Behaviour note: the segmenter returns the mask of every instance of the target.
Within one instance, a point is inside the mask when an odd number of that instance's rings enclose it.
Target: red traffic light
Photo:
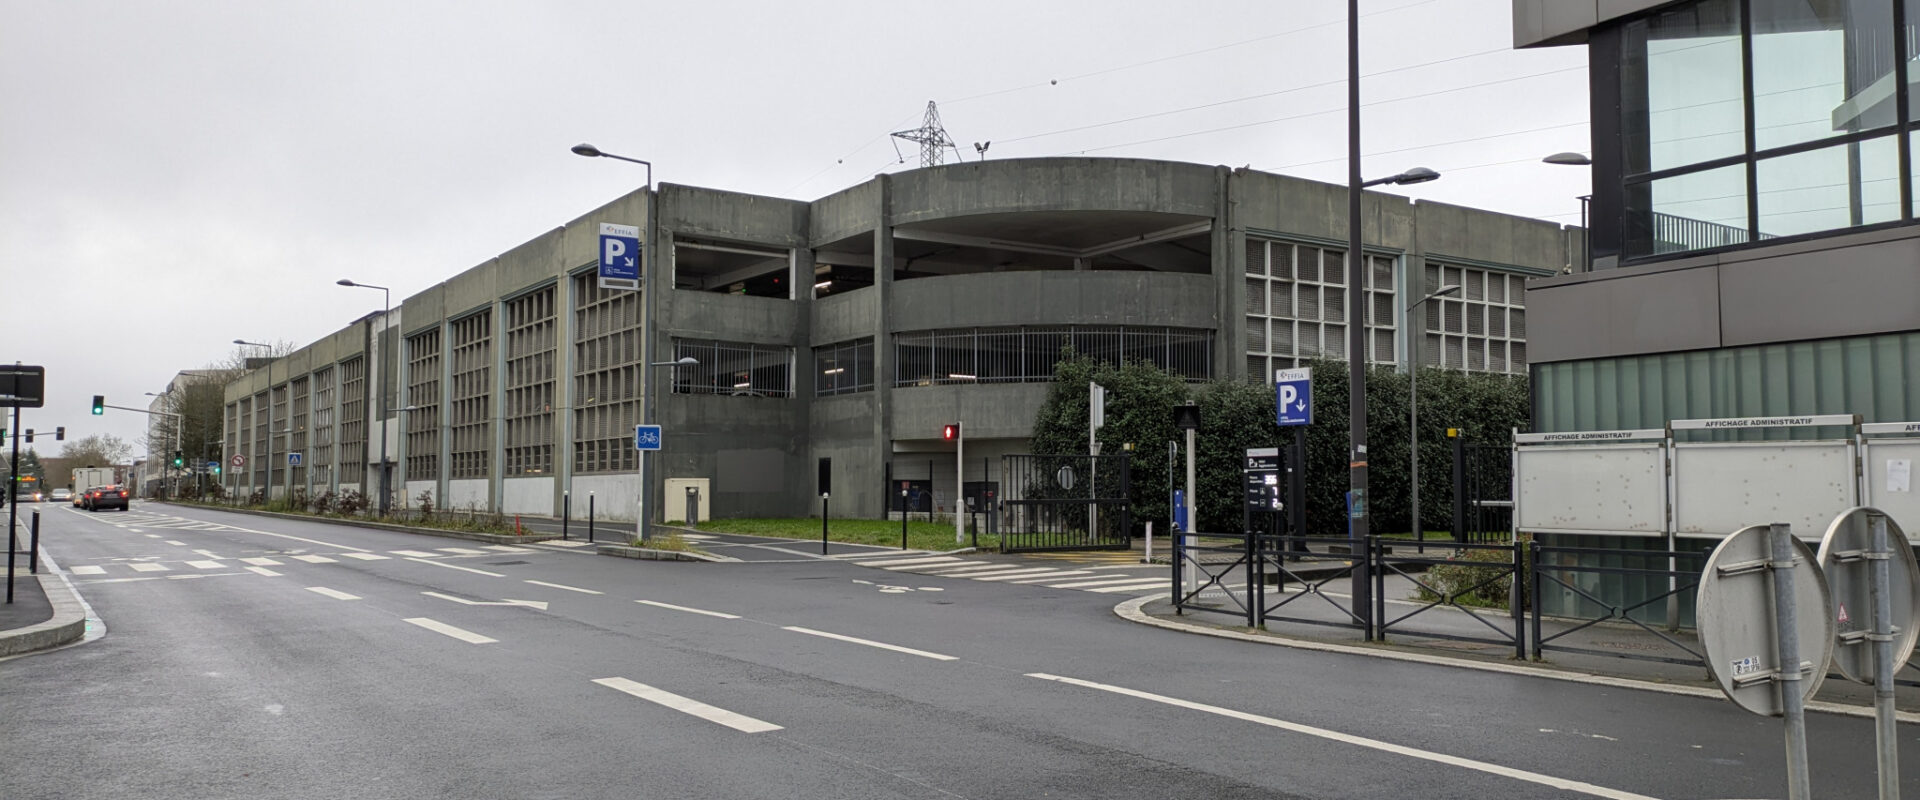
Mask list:
[[[961,434],[961,429],[959,423],[945,425],[943,428],[943,440],[954,441],[959,439]]]

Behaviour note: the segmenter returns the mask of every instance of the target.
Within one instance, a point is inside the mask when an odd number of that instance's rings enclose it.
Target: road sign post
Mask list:
[[[1847,679],[1874,686],[1879,792],[1880,800],[1897,800],[1899,794],[1894,673],[1906,662],[1920,637],[1914,621],[1920,616],[1920,568],[1902,530],[1887,515],[1874,508],[1854,508],[1837,516],[1822,539],[1818,560],[1827,578],[1833,599],[1834,665]]]
[[[1810,797],[1803,703],[1817,691],[1833,658],[1834,624],[1829,589],[1814,553],[1792,536],[1790,525],[1776,523],[1746,527],[1727,537],[1711,552],[1696,593],[1696,622],[1709,669],[1729,699],[1751,713],[1784,718],[1789,800],[1806,800]]]
[[[646,537],[646,513],[645,509],[648,487],[646,472],[646,451],[660,451],[663,437],[662,426],[641,424],[634,427],[634,440],[637,453],[637,470],[638,490],[636,498],[635,538],[644,541]]]

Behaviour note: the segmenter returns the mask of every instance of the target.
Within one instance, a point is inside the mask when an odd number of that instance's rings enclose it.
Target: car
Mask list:
[[[64,488],[57,488],[51,491],[49,502],[73,501],[73,493],[68,489]]]
[[[129,509],[128,493],[125,488],[117,485],[110,485],[95,488],[86,493],[85,506],[88,510],[97,512],[109,508],[117,508],[124,511]]]

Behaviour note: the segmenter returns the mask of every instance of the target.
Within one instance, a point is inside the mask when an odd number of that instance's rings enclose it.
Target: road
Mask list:
[[[43,506],[43,542],[106,626],[98,640],[0,663],[0,797],[15,798],[1385,798],[1773,797],[1785,794],[1780,725],[1719,702],[1197,637],[1124,622],[1110,611],[1127,594],[900,573],[833,558],[721,564],[631,561],[543,545],[502,549],[442,538],[140,503],[124,514]],[[1873,733],[1868,719],[1809,716],[1813,784],[1820,797],[1873,797]],[[1902,761],[1920,769],[1920,732],[1903,726]]]

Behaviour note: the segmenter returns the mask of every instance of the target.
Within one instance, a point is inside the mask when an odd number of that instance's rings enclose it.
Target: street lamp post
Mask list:
[[[1424,334],[1413,327],[1413,312],[1429,300],[1459,291],[1462,287],[1456,284],[1443,287],[1423,297],[1407,307],[1404,317],[1408,322],[1410,401],[1411,487],[1411,513],[1416,540],[1424,541],[1424,526],[1421,514],[1420,497],[1418,434],[1418,414],[1417,377],[1422,365],[1420,360],[1419,343]]]
[[[267,457],[263,466],[265,470],[265,477],[261,484],[263,496],[270,495],[272,463],[271,430],[273,423],[271,404],[271,368],[269,365],[269,390],[268,423],[270,431],[267,443]],[[242,339],[234,339],[233,344],[238,345],[265,348],[271,356],[272,345],[247,341]],[[260,410],[256,408],[254,412],[257,418]],[[249,484],[252,483],[250,474]]]
[[[658,197],[652,184],[652,165],[650,161],[604,152],[588,142],[570,147],[571,152],[584,157],[607,158],[638,164],[646,167],[647,217],[644,246],[647,253],[641,263],[640,285],[643,292],[640,343],[641,357],[653,366],[671,365],[679,362],[652,362],[655,356],[652,329],[657,309],[657,293],[651,277],[658,257]],[[649,522],[646,509],[650,488],[646,481],[647,451],[638,453],[639,486],[636,513],[636,528],[642,541],[649,539]],[[653,420],[653,382],[651,368],[642,370],[639,419],[642,424],[651,424]]]
[[[379,410],[381,435],[380,468],[380,493],[378,503],[379,514],[384,517],[389,513],[391,494],[390,482],[391,478],[388,460],[388,437],[389,397],[391,390],[382,366],[389,355],[383,350],[380,354],[380,360],[372,365],[376,372],[375,378],[380,388]],[[383,310],[381,318],[382,332],[387,327],[390,310],[390,291],[388,287],[365,284],[343,278],[336,281],[337,286],[377,289],[383,292]]]
[[[1583,244],[1582,264],[1584,271],[1592,272],[1591,230],[1589,226],[1588,213],[1592,195],[1580,195],[1581,209],[1581,227]],[[1541,160],[1547,164],[1588,167],[1592,165],[1591,159],[1586,155],[1575,152],[1560,152],[1545,157]]]
[[[1349,363],[1350,453],[1349,534],[1357,554],[1370,536],[1369,521],[1365,392],[1366,347],[1367,337],[1364,295],[1366,270],[1362,238],[1362,199],[1364,187],[1385,184],[1414,184],[1438,179],[1440,173],[1420,167],[1386,178],[1364,182],[1361,170],[1360,70],[1359,59],[1359,0],[1348,0],[1348,94],[1349,238],[1347,255],[1348,339],[1347,355]],[[1369,640],[1373,635],[1371,571],[1365,558],[1352,573],[1351,588],[1353,611]]]

